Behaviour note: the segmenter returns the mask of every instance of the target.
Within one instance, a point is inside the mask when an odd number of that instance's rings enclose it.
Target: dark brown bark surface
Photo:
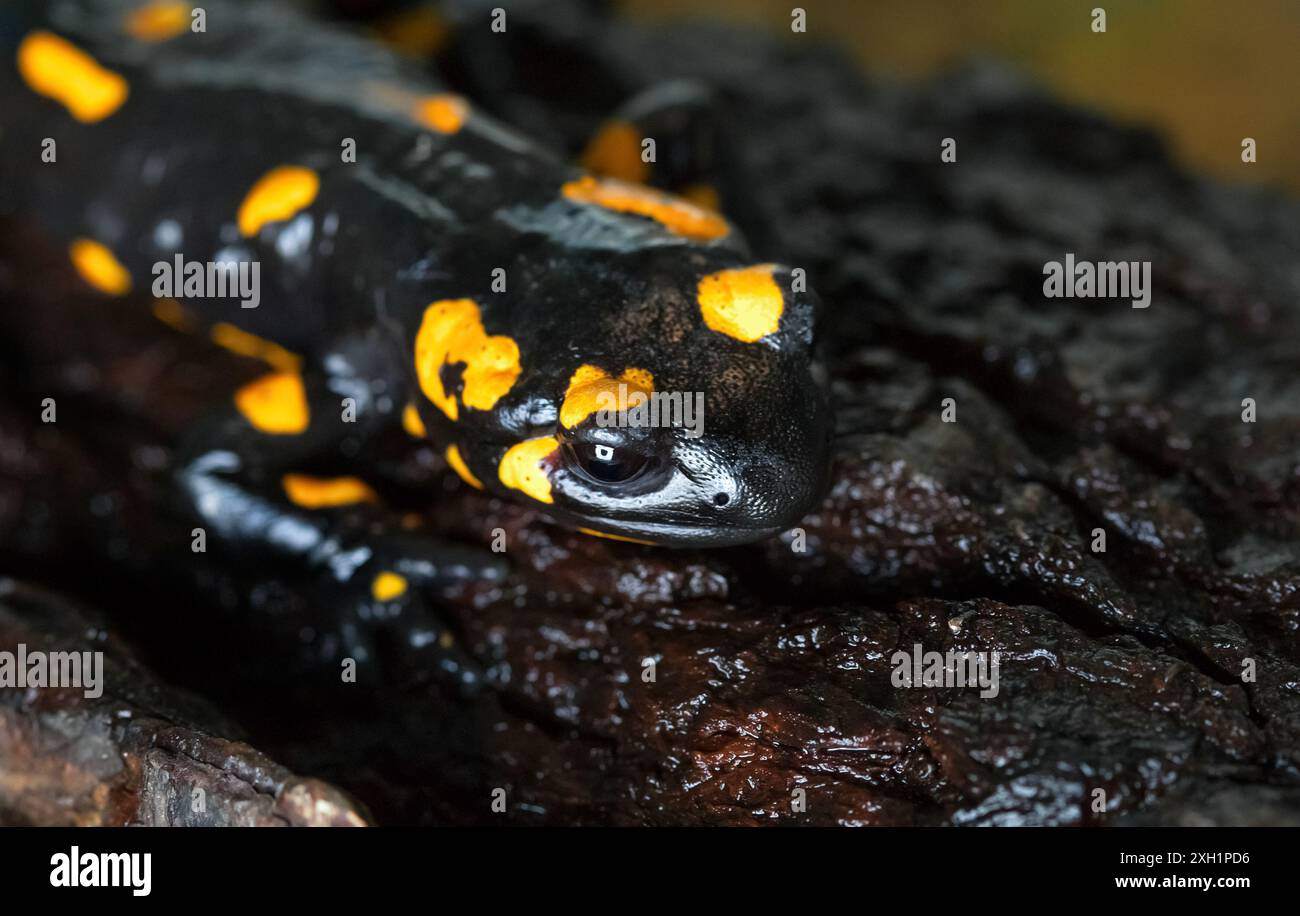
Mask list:
[[[0,690],[0,825],[66,826],[363,826],[369,816],[338,790],[318,780],[300,778],[246,744],[227,737],[237,730],[200,700],[158,682],[106,628],[103,621],[55,595],[0,578],[0,647],[12,652],[21,644],[29,652],[104,652],[105,686],[102,695],[88,698],[84,689],[69,687]]]

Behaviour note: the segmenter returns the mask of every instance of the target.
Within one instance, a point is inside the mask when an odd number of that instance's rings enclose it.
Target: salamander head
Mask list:
[[[508,389],[488,410],[462,410],[455,431],[459,462],[472,479],[497,492],[541,504],[558,521],[587,531],[670,546],[719,546],[759,540],[796,524],[822,494],[827,471],[831,422],[823,381],[811,351],[817,300],[795,272],[775,265],[741,262],[734,251],[665,246],[533,273],[520,301],[484,315],[486,341],[509,339],[519,350]],[[491,375],[486,366],[466,366],[457,398],[470,405],[480,393],[469,389]]]
[[[828,415],[826,402],[809,366],[785,362],[783,357],[741,359],[679,390],[635,383],[636,374],[626,369],[620,376],[570,384],[555,435],[560,447],[551,460],[551,486],[556,514],[594,531],[674,546],[719,546],[759,540],[796,524],[821,494],[826,472]],[[613,408],[583,416],[593,393]]]
[[[567,381],[556,432],[561,446],[551,480],[556,508],[593,530],[678,546],[735,544],[760,539],[796,524],[822,494],[828,457],[829,407],[811,355],[815,301],[790,270],[767,264],[688,263],[676,258],[649,269],[658,282],[629,304],[622,320],[634,333],[611,329],[618,342],[601,366],[587,363]]]

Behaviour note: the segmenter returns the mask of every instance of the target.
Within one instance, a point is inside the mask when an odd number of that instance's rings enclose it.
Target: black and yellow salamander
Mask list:
[[[554,521],[594,533],[669,546],[731,545],[763,538],[794,525],[819,497],[827,472],[831,412],[812,350],[817,303],[799,271],[755,260],[733,226],[716,213],[658,190],[581,171],[478,112],[415,65],[375,43],[272,3],[55,0],[6,5],[0,15],[5,48],[0,105],[0,209],[35,219],[62,244],[79,275],[104,295],[153,294],[160,318],[214,329],[267,357],[274,371],[237,391],[178,446],[177,491],[208,533],[234,550],[294,558],[387,595],[400,594],[413,569],[475,571],[474,551],[428,544],[417,557],[393,527],[330,510],[377,500],[364,477],[313,474],[389,426],[432,440],[467,485],[534,504]]]

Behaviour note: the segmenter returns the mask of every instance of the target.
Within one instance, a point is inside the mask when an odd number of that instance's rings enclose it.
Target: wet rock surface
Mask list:
[[[335,788],[315,779],[302,779],[243,742],[228,737],[239,730],[202,700],[158,682],[95,614],[44,591],[0,577],[0,649],[27,657],[39,653],[103,653],[102,676],[94,663],[82,663],[78,685],[0,690],[0,825],[63,826],[362,826],[368,822],[366,811]]]
[[[511,21],[520,69],[469,70],[451,53],[445,66],[459,87],[566,150],[578,147],[611,100],[577,96],[537,73],[605,74],[609,95],[625,95],[667,76],[703,80],[721,97],[729,164],[718,190],[762,256],[803,267],[827,304],[825,334],[840,424],[831,492],[798,532],[754,546],[707,552],[665,551],[592,539],[549,526],[532,511],[464,488],[432,452],[396,443],[373,461],[384,490],[438,534],[487,548],[494,527],[507,531],[510,581],[442,596],[441,607],[482,676],[483,689],[466,695],[405,655],[343,687],[328,636],[302,624],[329,595],[188,552],[189,529],[161,496],[175,431],[215,396],[252,376],[258,366],[156,326],[141,303],[107,304],[86,294],[22,226],[3,235],[3,400],[0,404],[0,569],[92,599],[156,671],[213,702],[275,760],[348,790],[382,823],[959,824],[1295,823],[1300,820],[1300,282],[1300,207],[1285,198],[1206,183],[1176,171],[1153,136],[1059,106],[998,67],[977,67],[920,89],[873,84],[821,50],[698,25],[661,32],[606,20],[577,4],[564,14]],[[1070,253],[1083,260],[1151,260],[1154,290],[1147,310],[1121,300],[1043,298],[1042,265]],[[923,650],[998,652],[1000,688],[895,686],[894,655]],[[59,423],[39,422],[43,396],[59,397]],[[939,163],[941,138],[958,138],[958,163]],[[1243,398],[1256,400],[1258,422],[1242,422]],[[505,789],[508,812],[491,811],[493,789]]]

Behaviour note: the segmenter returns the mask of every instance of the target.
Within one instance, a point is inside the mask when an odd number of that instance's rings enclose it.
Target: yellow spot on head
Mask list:
[[[456,444],[452,444],[447,449],[445,455],[447,462],[463,481],[475,488],[482,490],[484,486],[469,469]]]
[[[747,343],[753,343],[778,330],[784,307],[783,296],[773,277],[773,265],[760,265],[748,268],[725,270],[706,276],[699,281],[697,296],[704,322],[710,329]]]
[[[414,404],[406,404],[402,414],[402,426],[408,434],[415,438],[423,439],[427,437],[427,430]]]
[[[210,335],[214,343],[234,353],[263,361],[276,368],[288,372],[299,372],[302,362],[301,357],[272,342],[252,334],[228,323],[218,323],[211,328]]]
[[[650,176],[650,166],[642,158],[641,147],[643,138],[635,126],[626,121],[617,120],[607,123],[593,138],[580,158],[581,165],[596,174],[629,182],[644,183]]]
[[[541,502],[549,504],[553,502],[551,483],[541,463],[553,454],[559,446],[558,440],[552,435],[523,441],[511,447],[502,458],[498,471],[501,482],[507,487],[516,489]]]
[[[308,428],[310,418],[304,386],[300,375],[295,372],[276,372],[249,383],[237,391],[234,398],[236,407],[255,428],[264,433],[285,435],[300,434]]]
[[[426,309],[415,342],[415,365],[422,392],[453,421],[458,419],[458,407],[455,395],[445,389],[442,376],[442,367],[463,363],[461,402],[465,407],[488,411],[510,390],[521,371],[518,345],[508,336],[488,336],[482,324],[478,306],[470,299],[435,301]]]
[[[129,91],[128,83],[121,75],[103,68],[90,55],[63,39],[49,32],[37,31],[30,34],[22,41],[17,54],[17,65],[22,78],[33,91],[57,101],[65,106],[75,119],[84,123],[98,122],[112,114],[126,101]]]
[[[457,133],[463,126],[468,114],[468,106],[464,99],[451,94],[439,94],[419,100],[415,110],[416,121],[436,131],[445,134]]]
[[[434,54],[445,44],[449,31],[446,21],[430,5],[421,5],[390,14],[377,23],[376,30],[381,40],[390,46],[404,53],[421,58],[426,58]]]
[[[632,543],[641,545],[654,546],[654,542],[626,536],[604,532],[593,529],[583,527],[579,527],[577,530],[582,533],[601,538]]]
[[[298,506],[311,509],[337,507],[378,501],[377,495],[365,482],[353,477],[321,478],[300,474],[289,473],[282,477],[282,486],[289,499]]]
[[[297,166],[280,166],[267,173],[254,184],[240,205],[237,216],[239,231],[246,237],[254,236],[267,224],[288,219],[313,202],[319,189],[319,177],[313,170]]]
[[[123,295],[130,291],[132,284],[130,274],[107,247],[95,241],[87,239],[77,239],[70,244],[69,252],[74,268],[86,283],[101,292],[111,295]]]
[[[371,589],[372,595],[377,601],[391,601],[401,596],[407,591],[408,585],[407,579],[399,574],[388,571],[382,571],[373,580]]]
[[[162,298],[154,301],[152,308],[153,315],[159,320],[176,330],[185,333],[191,333],[197,328],[198,322],[195,316],[187,309],[174,299],[170,298]]]
[[[127,33],[138,40],[148,42],[161,42],[172,38],[186,31],[189,27],[192,10],[188,4],[179,2],[157,2],[148,4],[129,13],[126,18],[125,29]]]
[[[600,206],[614,211],[644,216],[655,220],[673,233],[699,241],[710,241],[727,235],[730,229],[726,221],[715,213],[711,213],[683,199],[638,185],[612,179],[596,179],[590,175],[565,183],[561,190],[565,197],[575,202]]]
[[[559,413],[560,424],[566,429],[573,429],[590,415],[601,409],[611,409],[622,412],[627,410],[634,394],[648,395],[654,393],[653,375],[645,369],[627,368],[619,378],[614,378],[600,368],[590,365],[582,365],[572,376]]]

